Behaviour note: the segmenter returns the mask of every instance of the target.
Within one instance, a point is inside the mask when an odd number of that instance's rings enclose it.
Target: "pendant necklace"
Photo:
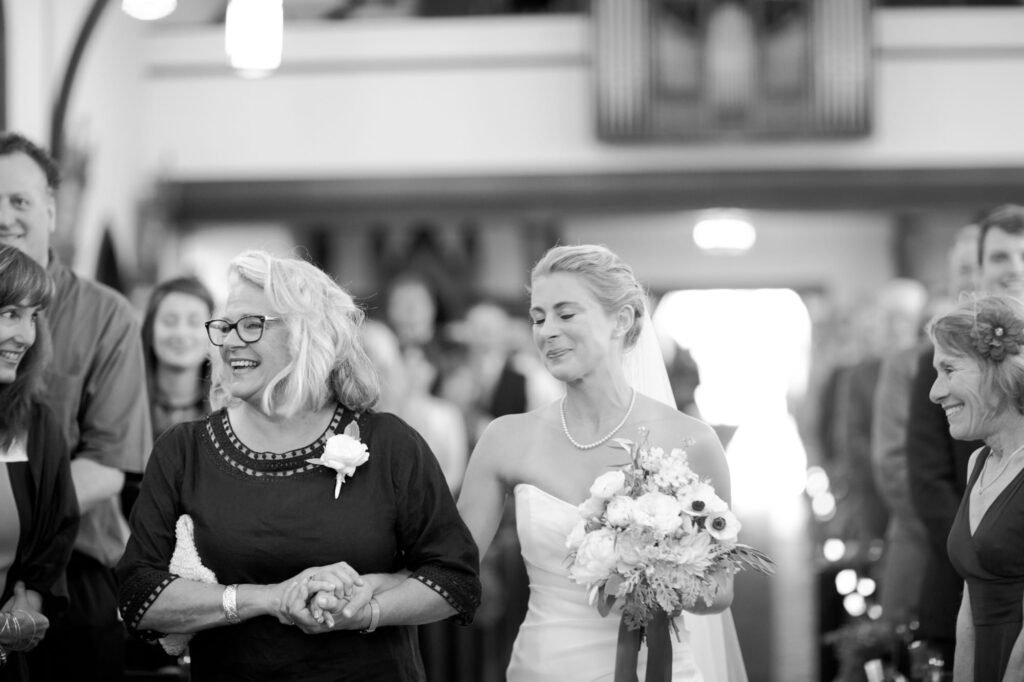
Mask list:
[[[979,474],[975,488],[980,495],[986,489],[991,487],[1002,475],[1006,470],[1009,465],[1012,458],[1024,449],[1023,444],[1008,455],[1004,456],[1003,461],[1003,465],[995,476],[991,478],[987,485],[982,483],[982,477],[987,469],[987,465],[992,456],[986,457],[985,465]]]
[[[561,423],[564,434],[573,446],[580,450],[589,450],[598,447],[607,441],[619,431],[626,423],[634,407],[637,392],[634,387],[631,397],[629,405],[623,418],[609,433],[593,443],[586,444],[582,444],[575,440],[568,428],[566,419],[565,404],[567,396],[563,396],[560,406]]]

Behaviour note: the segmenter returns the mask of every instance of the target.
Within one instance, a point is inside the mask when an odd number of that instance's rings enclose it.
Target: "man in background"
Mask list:
[[[52,328],[54,355],[46,377],[48,399],[62,425],[71,453],[71,472],[82,516],[74,553],[68,568],[69,609],[64,618],[54,623],[43,642],[30,658],[33,679],[60,681],[85,680],[108,682],[122,679],[124,664],[124,631],[117,614],[116,590],[112,569],[124,550],[129,531],[118,500],[127,472],[141,473],[152,444],[139,325],[135,311],[124,297],[99,283],[80,278],[50,250],[50,237],[56,226],[56,192],[59,181],[59,168],[47,152],[19,134],[0,132],[0,243],[15,246],[46,267],[56,286],[56,295],[46,314]]]

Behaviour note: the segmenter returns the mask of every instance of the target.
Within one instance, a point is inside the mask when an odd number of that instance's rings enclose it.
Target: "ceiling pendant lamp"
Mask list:
[[[756,231],[753,224],[744,212],[732,210],[707,211],[698,221],[693,230],[693,239],[698,247],[709,254],[722,255],[741,255],[752,248],[756,240]]]
[[[238,70],[241,75],[248,77],[258,77],[266,75],[281,65],[283,42],[283,0],[231,0],[227,10],[225,24],[225,48],[232,67]]]
[[[135,19],[146,21],[152,21],[161,19],[171,14],[176,8],[177,4],[177,0],[122,0],[121,6],[124,13]]]

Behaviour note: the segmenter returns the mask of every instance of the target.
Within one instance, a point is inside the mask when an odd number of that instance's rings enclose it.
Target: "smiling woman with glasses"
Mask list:
[[[479,602],[478,555],[469,531],[461,520],[437,460],[419,434],[393,415],[371,411],[379,396],[378,378],[359,340],[363,312],[331,278],[307,262],[249,250],[233,260],[229,272],[229,297],[221,314],[204,325],[214,346],[212,412],[206,419],[173,426],[156,443],[132,517],[132,536],[118,569],[121,611],[128,629],[177,648],[188,642],[194,680],[372,680],[421,681],[426,679],[417,646],[416,625],[451,617],[468,624]],[[199,564],[180,565],[178,556],[197,556]]]
[[[208,320],[205,325],[210,342],[215,346],[222,347],[228,335],[234,330],[242,341],[246,343],[256,343],[261,339],[267,323],[282,319],[278,317],[269,317],[262,315],[247,315],[233,323],[223,319]]]

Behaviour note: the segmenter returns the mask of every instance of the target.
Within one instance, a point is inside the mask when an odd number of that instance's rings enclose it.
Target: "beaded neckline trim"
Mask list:
[[[262,477],[286,477],[306,472],[315,469],[317,465],[307,463],[306,459],[322,451],[328,437],[336,433],[345,412],[345,408],[339,405],[335,412],[329,425],[317,440],[302,448],[282,453],[264,452],[258,453],[250,449],[238,439],[231,426],[226,409],[223,414],[218,429],[214,427],[214,417],[207,419],[206,428],[211,441],[223,461],[235,469],[249,476]],[[219,436],[226,437],[231,446],[242,457],[234,456],[226,450]]]

